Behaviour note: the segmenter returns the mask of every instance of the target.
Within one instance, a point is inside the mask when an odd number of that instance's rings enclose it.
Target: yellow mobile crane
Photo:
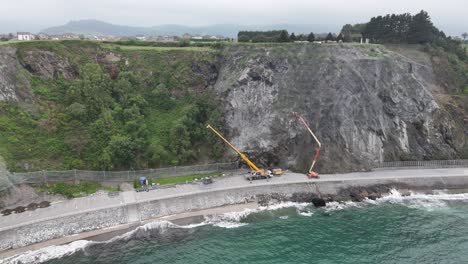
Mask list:
[[[230,147],[245,161],[252,171],[251,172],[246,178],[247,180],[251,180],[264,179],[272,177],[274,175],[280,175],[284,172],[280,169],[273,169],[273,171],[271,171],[263,169],[259,169],[253,162],[248,159],[246,155],[242,153],[234,146],[227,140],[215,129],[210,125],[208,123],[207,128],[211,129],[211,130],[219,137]]]

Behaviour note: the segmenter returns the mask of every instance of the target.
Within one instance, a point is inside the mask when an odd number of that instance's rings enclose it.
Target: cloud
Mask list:
[[[203,25],[214,24],[319,24],[338,25],[368,21],[370,17],[381,14],[410,12],[415,13],[423,9],[429,12],[436,25],[451,25],[459,28],[468,27],[468,21],[465,17],[464,11],[468,10],[468,1],[464,0],[359,0],[225,0],[133,0],[0,0],[3,6],[0,10],[0,19],[13,25],[57,25],[66,23],[70,20],[89,19],[97,19],[117,24],[140,26],[149,26],[165,24]]]

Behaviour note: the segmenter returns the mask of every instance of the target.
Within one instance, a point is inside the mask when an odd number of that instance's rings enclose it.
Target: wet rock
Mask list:
[[[257,195],[257,203],[261,206],[267,206],[273,204],[290,200],[288,197],[283,194],[275,193],[270,193],[272,194],[267,194]]]
[[[369,192],[368,194],[367,190],[363,189],[365,190],[361,190],[360,195],[360,196],[365,198],[369,196]]]
[[[19,206],[11,210],[16,213],[21,213],[25,211],[26,211],[27,208],[23,206]]]
[[[317,198],[317,195],[313,193],[293,193],[292,198],[291,196],[291,201],[295,202],[304,203],[311,203],[316,196]]]
[[[364,200],[365,196],[362,196],[361,193],[355,191],[351,191],[349,195],[351,199],[351,201],[356,202],[362,202],[360,201]]]
[[[312,199],[312,202],[314,206],[318,208],[318,207],[322,207],[326,206],[326,204],[325,200],[321,198],[316,197]]]
[[[27,206],[27,210],[30,211],[34,210],[38,208],[38,204],[33,202],[33,203],[28,204]]]
[[[38,205],[38,208],[45,208],[50,206],[50,202],[46,201],[42,201],[44,202],[40,202]]]
[[[11,209],[6,209],[0,212],[0,213],[5,216],[9,215],[14,211]]]

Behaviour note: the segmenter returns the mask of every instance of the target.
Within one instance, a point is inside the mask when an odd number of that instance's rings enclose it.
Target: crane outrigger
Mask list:
[[[298,112],[293,112],[293,115],[297,118],[298,118],[300,122],[304,125],[309,132],[317,143],[318,145],[317,151],[316,152],[313,158],[312,163],[308,172],[307,175],[310,178],[319,178],[319,174],[318,173],[313,171],[313,168],[319,155],[321,147],[321,143],[320,142],[307,123],[304,118],[297,113]]]
[[[258,168],[253,162],[248,159],[246,155],[241,152],[233,145],[226,139],[215,129],[210,125],[208,123],[207,128],[211,129],[218,137],[219,137],[230,147],[245,161],[250,168],[251,169],[251,173],[246,178],[247,180],[251,180],[262,179],[270,178],[274,175],[280,175],[284,172],[280,169],[273,169],[273,171]]]

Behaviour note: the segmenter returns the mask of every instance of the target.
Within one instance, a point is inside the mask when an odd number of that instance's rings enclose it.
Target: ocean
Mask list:
[[[76,241],[67,245],[50,247],[16,256],[2,263],[94,264],[105,263],[127,263],[132,264],[155,263],[205,264],[242,263],[270,264],[277,263],[468,263],[468,193],[448,194],[441,191],[431,195],[412,193],[408,196],[402,196],[396,189],[388,195],[376,200],[366,200],[362,202],[329,203],[325,208],[315,208],[310,204],[282,203],[256,209],[247,209],[243,212],[231,213],[208,217],[203,223],[186,226],[180,226],[164,221],[156,221],[140,227],[133,231],[105,242]]]

